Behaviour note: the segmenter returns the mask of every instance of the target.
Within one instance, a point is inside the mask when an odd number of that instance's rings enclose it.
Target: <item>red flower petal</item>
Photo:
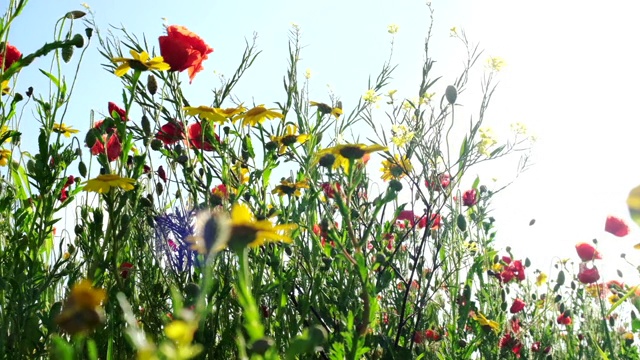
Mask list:
[[[621,219],[617,217],[611,215],[607,217],[605,225],[605,231],[606,231],[614,235],[619,237],[623,237],[629,234],[630,230],[627,224]]]

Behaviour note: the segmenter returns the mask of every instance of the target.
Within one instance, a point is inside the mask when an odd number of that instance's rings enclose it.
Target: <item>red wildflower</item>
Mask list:
[[[337,193],[335,192],[340,193],[341,191],[341,187],[340,183],[336,183],[332,184],[328,182],[321,183],[321,187],[326,197],[329,198],[333,199]]]
[[[181,123],[169,122],[162,126],[160,130],[155,137],[160,140],[166,145],[170,145],[175,143],[183,139],[184,139],[184,125]]]
[[[62,188],[59,197],[59,201],[62,202],[66,201],[68,198],[68,191],[66,186]]]
[[[67,187],[71,185],[75,182],[75,177],[72,175],[70,175],[70,177],[69,175],[65,184],[65,187]]]
[[[600,276],[597,268],[594,265],[592,268],[588,268],[586,263],[581,263],[579,267],[578,279],[581,283],[585,284],[589,284],[594,283],[600,279]]]
[[[204,135],[201,123],[194,123],[188,127],[188,135],[190,144],[194,147],[201,150],[206,151],[213,151],[214,149],[213,145],[210,143]],[[218,137],[215,133],[216,140],[220,141]]]
[[[532,352],[539,352],[541,348],[541,344],[540,341],[537,341],[532,344],[531,349]]]
[[[431,216],[430,225],[430,229],[434,230],[438,230],[442,224],[441,223],[441,216],[438,214],[432,214]]]
[[[577,244],[576,243],[575,247],[578,254],[582,261],[589,261],[597,259],[602,259],[602,257],[600,253],[591,245],[587,243],[581,242]]]
[[[113,118],[115,118],[113,113],[115,112],[120,118],[123,121],[127,121],[128,119],[126,115],[126,111],[123,109],[119,107],[113,102],[109,102],[108,105],[109,116]]]
[[[417,344],[422,344],[424,341],[424,337],[422,332],[420,331],[416,331],[413,336],[413,341]]]
[[[117,135],[118,134],[113,134],[107,138],[107,134],[103,134],[103,141],[106,142],[107,148],[107,156],[109,163],[119,158],[122,152],[122,145]],[[105,149],[103,143],[97,139],[91,150],[92,155],[98,155],[104,153]]]
[[[508,283],[515,277],[519,281],[525,280],[525,268],[522,264],[521,260],[516,260],[506,266],[500,274],[500,278],[503,283]]]
[[[450,175],[445,173],[436,176],[434,175],[431,179],[427,180],[425,180],[425,185],[426,187],[431,189],[432,188],[432,184],[434,184],[433,189],[435,191],[439,191],[443,189],[445,189],[450,185],[451,179]],[[441,184],[439,185],[441,186],[437,186],[437,183]]]
[[[129,276],[129,272],[134,268],[134,265],[128,262],[125,262],[120,265],[120,274],[123,279],[125,279]]]
[[[477,198],[477,192],[474,188],[466,191],[462,194],[463,205],[469,207],[476,205],[478,199]]]
[[[618,237],[623,237],[629,234],[630,230],[627,224],[621,219],[617,217],[611,215],[607,217],[605,225],[605,231],[610,233]]]
[[[563,325],[570,325],[572,324],[572,320],[571,317],[567,315],[563,312],[557,318],[557,323]]]
[[[212,189],[212,194],[222,199],[227,199],[229,196],[228,188],[223,184],[220,184],[218,185]]]
[[[425,338],[430,341],[438,341],[442,338],[441,337],[437,331],[430,329],[429,329],[425,331]]]
[[[164,61],[170,65],[172,71],[176,71],[181,72],[187,69],[191,83],[195,75],[203,69],[202,62],[208,58],[208,54],[212,53],[213,49],[205,43],[203,39],[183,26],[172,25],[167,27],[167,35],[159,37],[160,52],[164,59]]]
[[[525,302],[518,298],[516,298],[510,308],[510,312],[513,314],[515,314],[523,310],[526,305]]]
[[[14,46],[7,43],[6,48],[0,48],[0,55],[0,65],[3,71],[10,67],[14,63],[20,59],[22,55],[20,51]]]

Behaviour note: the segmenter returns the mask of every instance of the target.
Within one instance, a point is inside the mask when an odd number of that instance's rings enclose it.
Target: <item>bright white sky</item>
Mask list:
[[[499,228],[499,247],[510,245],[518,257],[531,257],[534,268],[549,269],[552,257],[577,259],[574,248],[575,242],[599,239],[605,258],[600,272],[613,278],[617,267],[629,276],[635,269],[619,264],[619,253],[635,254],[632,247],[640,238],[636,229],[627,238],[619,239],[604,232],[604,220],[609,213],[628,219],[625,200],[629,190],[640,182],[635,144],[640,133],[640,121],[636,104],[640,95],[640,70],[638,66],[639,4],[635,1],[614,1],[434,0],[435,20],[432,55],[437,61],[435,71],[443,75],[440,92],[459,73],[463,56],[459,43],[448,36],[452,26],[465,30],[470,39],[481,44],[485,54],[504,58],[508,65],[500,74],[500,85],[489,110],[487,123],[499,133],[508,131],[510,122],[524,122],[539,140],[535,147],[534,166],[496,199],[494,206]],[[302,68],[312,70],[311,93],[317,101],[328,101],[327,86],[342,99],[347,110],[367,89],[368,76],[376,76],[387,57],[390,39],[386,26],[393,23],[401,27],[395,38],[394,60],[400,65],[388,90],[399,89],[398,96],[416,97],[423,58],[423,41],[428,24],[428,12],[423,0],[364,0],[311,2],[298,0],[262,1],[220,1],[192,0],[187,2],[142,0],[136,1],[113,0],[89,2],[103,30],[110,24],[124,24],[129,31],[140,36],[144,33],[151,45],[162,32],[162,17],[166,17],[169,24],[182,24],[202,36],[215,50],[187,92],[188,96],[209,105],[212,86],[218,85],[214,71],[230,75],[240,58],[245,40],[258,31],[258,46],[263,52],[236,94],[245,101],[270,104],[282,100],[282,77],[286,69],[288,32],[293,21],[303,30]],[[108,100],[118,101],[121,92],[118,79],[100,69],[98,64],[103,62],[94,45],[79,77],[83,82],[77,89],[72,116],[65,122],[86,131],[90,109],[105,113]],[[23,17],[16,23],[9,40],[27,53],[49,40],[56,16],[81,7],[75,0],[32,1]],[[511,180],[515,164],[503,163],[500,167],[479,175],[487,184],[493,176],[504,182]],[[478,75],[470,81],[469,91],[457,100],[476,112],[480,79]],[[42,82],[41,75],[32,71],[21,74],[21,88]],[[537,223],[530,227],[528,222],[534,217]],[[44,62],[34,64],[46,68]]]

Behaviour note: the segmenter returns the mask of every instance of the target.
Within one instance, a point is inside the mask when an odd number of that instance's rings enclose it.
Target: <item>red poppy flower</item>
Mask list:
[[[162,141],[164,144],[169,145],[173,144],[183,139],[184,139],[184,125],[181,123],[168,122],[168,123],[162,126],[160,130],[156,135],[156,138]]]
[[[413,342],[417,344],[422,344],[424,341],[424,337],[422,332],[420,331],[416,331],[413,336]]]
[[[159,37],[160,52],[164,59],[164,61],[170,65],[172,71],[176,71],[181,72],[187,69],[191,83],[197,73],[203,69],[202,62],[208,58],[208,54],[212,53],[213,49],[205,43],[203,39],[183,26],[172,25],[167,27],[167,35]]]
[[[594,283],[600,279],[600,276],[597,267],[593,266],[594,267],[588,268],[586,263],[581,263],[579,267],[578,279],[581,283],[585,284],[589,284]]]
[[[630,230],[627,224],[621,219],[617,217],[611,215],[607,217],[605,225],[605,231],[619,237],[623,237],[629,234]]]
[[[563,312],[557,318],[557,323],[563,325],[570,325],[572,324],[572,320],[571,317],[567,315]]]
[[[437,331],[430,329],[429,329],[425,331],[425,338],[430,341],[439,341],[441,337]]]
[[[587,243],[581,242],[577,244],[576,243],[575,247],[578,254],[582,261],[589,261],[597,259],[602,259],[602,257],[600,253],[591,245]]]
[[[188,135],[190,144],[194,147],[201,150],[206,151],[213,151],[214,149],[213,145],[205,138],[202,129],[201,123],[194,123],[188,127]],[[219,141],[219,138],[217,134],[215,134],[215,138]]]
[[[0,54],[0,63],[3,71],[10,67],[14,63],[19,60],[22,55],[20,51],[14,46],[6,43],[6,49],[0,48],[0,51],[4,50],[4,52]]]
[[[510,308],[510,313],[515,314],[523,310],[526,305],[524,301],[518,298],[516,298]]]
[[[476,205],[477,201],[477,192],[475,189],[471,189],[464,192],[462,198],[464,207],[465,206],[470,207]]]
[[[107,141],[107,134],[103,134],[103,141],[105,141],[107,146],[107,156],[109,163],[119,158],[122,152],[122,145],[116,133],[109,136]],[[94,155],[98,155],[104,153],[105,149],[103,143],[97,140],[91,149],[91,153]]]
[[[228,189],[224,184],[220,184],[218,185],[212,189],[212,194],[221,198],[222,199],[227,199],[229,198],[229,194]]]
[[[114,112],[119,116],[122,121],[127,121],[128,119],[126,115],[126,111],[118,106],[113,102],[109,102],[108,105],[109,116],[113,117],[114,115],[113,114]]]

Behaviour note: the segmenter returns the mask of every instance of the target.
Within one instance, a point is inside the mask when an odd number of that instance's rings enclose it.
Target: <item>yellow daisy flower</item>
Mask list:
[[[214,108],[206,106],[200,106],[196,107],[184,107],[183,110],[185,110],[186,114],[190,116],[199,116],[204,119],[223,124],[228,119],[233,119],[234,116],[239,114],[246,110],[245,108],[241,106],[234,108],[229,108],[225,109],[219,108]]]
[[[132,55],[133,59],[120,57],[113,58],[111,61],[116,64],[121,63],[115,70],[114,72],[116,76],[121,77],[125,75],[130,69],[141,71],[153,70],[166,71],[170,69],[170,65],[164,62],[163,56],[159,56],[152,58],[150,58],[149,54],[145,51],[138,53],[134,50],[130,50],[130,54]]]
[[[337,145],[333,147],[322,150],[317,154],[315,163],[321,162],[328,155],[334,156],[333,168],[336,169],[341,166],[348,174],[349,170],[349,160],[357,160],[361,159],[366,155],[376,151],[388,151],[387,147],[375,144],[376,145],[352,144],[343,144],[341,145]]]
[[[263,104],[251,109],[245,113],[237,116],[235,120],[242,119],[243,121],[243,126],[254,126],[260,123],[264,122],[265,119],[284,118],[284,115],[271,109],[266,109]]]
[[[536,284],[537,286],[541,286],[545,284],[547,281],[548,275],[542,272],[536,277]]]
[[[296,135],[297,130],[297,126],[293,125],[287,125],[284,136],[271,136],[271,141],[279,145],[279,154],[283,154],[286,152],[286,148],[296,143],[296,142],[301,144],[307,141],[310,135],[302,134]]]
[[[103,313],[99,306],[106,298],[106,290],[93,287],[90,280],[85,279],[74,285],[69,295],[61,312],[56,318],[56,322],[62,329],[71,334],[87,331],[95,328],[103,319]]]
[[[230,220],[227,214],[211,212],[200,214],[197,224],[196,236],[189,237],[188,241],[194,244],[192,248],[206,254],[208,248],[215,254],[227,247],[235,251],[240,251],[246,247],[257,247],[269,242],[292,242],[289,233],[298,227],[294,224],[288,224],[274,225],[270,220],[257,220],[247,205],[243,204],[235,204],[232,209]]]
[[[175,320],[165,326],[165,335],[174,342],[176,348],[166,347],[163,349],[166,355],[170,355],[169,358],[186,359],[194,358],[204,350],[203,346],[200,344],[192,344],[194,335],[198,328],[198,323],[197,319],[192,319],[189,321],[179,320]]]
[[[10,130],[9,129],[7,126],[4,126],[0,127],[0,139],[6,138],[5,137],[8,132],[9,133]],[[9,136],[2,142],[6,142],[11,139],[11,136]]]
[[[393,179],[401,179],[406,175],[413,170],[412,165],[409,160],[406,156],[401,157],[396,154],[394,158],[390,158],[383,161],[381,170],[383,174],[381,178],[385,181]]]
[[[1,149],[0,152],[0,166],[5,166],[7,165],[12,153],[11,150],[3,149]]]
[[[52,130],[57,133],[63,134],[65,137],[69,138],[71,135],[79,132],[79,130],[73,129],[73,128],[66,125],[67,124],[61,123],[62,124],[54,123],[53,126]]]
[[[299,181],[294,183],[286,179],[282,179],[281,184],[276,186],[272,193],[273,194],[277,194],[280,196],[288,195],[290,196],[292,195],[296,197],[300,197],[301,193],[300,189],[305,188],[310,188],[306,181]]]
[[[112,187],[118,187],[123,189],[124,191],[128,191],[134,189],[134,185],[137,180],[130,178],[123,178],[118,175],[114,174],[106,174],[104,175],[100,175],[96,178],[88,180],[85,184],[84,191],[91,192],[104,193],[108,193]]]
[[[341,107],[341,102],[338,102],[338,104],[336,107],[332,107],[324,103],[314,102],[316,101],[311,101],[310,100],[309,105],[313,107],[317,107],[318,110],[322,115],[329,114],[337,118],[339,118],[339,116],[343,114],[342,105]]]

